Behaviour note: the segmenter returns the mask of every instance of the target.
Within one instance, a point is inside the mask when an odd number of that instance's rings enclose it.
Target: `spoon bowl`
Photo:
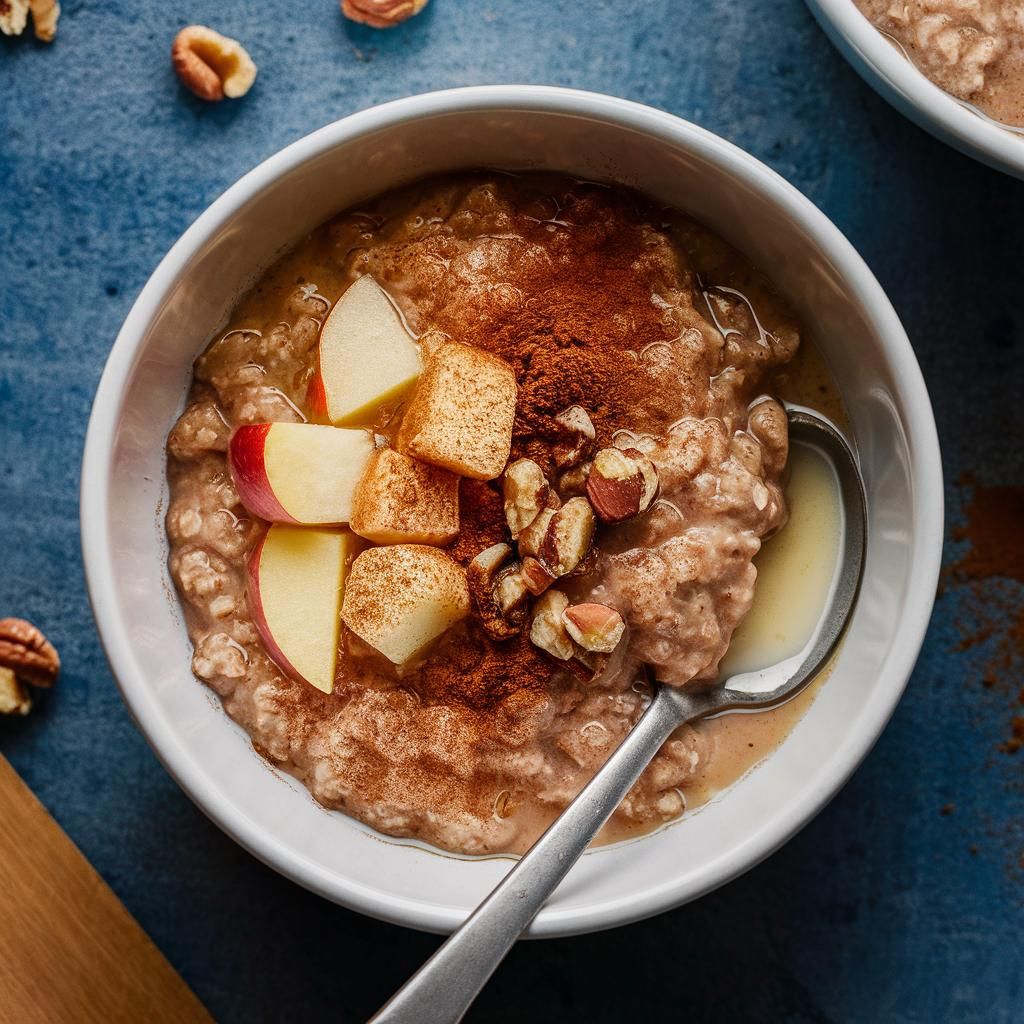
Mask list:
[[[848,442],[832,422],[812,409],[787,403],[790,443],[816,449],[834,469],[839,480],[840,549],[831,587],[814,629],[802,649],[792,656],[767,667],[731,675],[707,691],[710,701],[719,706],[702,716],[732,710],[767,710],[795,697],[814,678],[836,649],[858,595],[864,566],[867,518],[864,491],[856,458]]]
[[[777,707],[805,688],[834,653],[855,605],[863,572],[867,530],[866,506],[863,483],[855,453],[839,429],[819,412],[800,406],[787,404],[790,443],[816,448],[833,466],[839,485],[842,539],[831,587],[812,634],[800,652],[764,668],[727,676],[706,687],[677,687],[656,682],[654,698],[635,726],[583,790],[461,926],[371,1020],[383,1024],[450,1024],[459,1021],[510,949],[602,827],[662,745],[678,727],[698,719],[738,712],[752,713]]]

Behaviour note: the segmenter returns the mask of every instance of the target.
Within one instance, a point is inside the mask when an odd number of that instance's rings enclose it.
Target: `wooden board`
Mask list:
[[[5,760],[0,755],[0,1023],[5,1024],[124,1024],[189,1024],[212,1021],[209,1014],[126,909]]]

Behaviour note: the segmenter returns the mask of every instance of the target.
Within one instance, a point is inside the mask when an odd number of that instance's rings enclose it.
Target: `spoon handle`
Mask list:
[[[493,972],[583,852],[674,729],[703,711],[695,701],[691,707],[663,685],[643,716],[585,788],[462,925],[372,1019],[371,1024],[455,1024],[460,1021]]]

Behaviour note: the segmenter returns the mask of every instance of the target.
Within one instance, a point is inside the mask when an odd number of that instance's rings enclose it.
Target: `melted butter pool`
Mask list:
[[[754,562],[758,572],[753,605],[735,634],[720,669],[723,676],[756,670],[798,654],[811,638],[824,607],[836,572],[842,529],[839,484],[830,462],[817,450],[794,445],[790,453],[790,479],[785,489],[790,511],[788,522],[778,534],[766,542]]]

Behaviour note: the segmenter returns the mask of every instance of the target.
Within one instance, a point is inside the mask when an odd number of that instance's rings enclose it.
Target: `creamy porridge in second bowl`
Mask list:
[[[522,852],[575,795],[636,721],[649,699],[648,673],[680,687],[712,680],[753,600],[760,545],[787,522],[787,431],[780,398],[794,398],[841,416],[830,381],[771,286],[705,228],[621,190],[558,177],[487,173],[448,177],[407,188],[330,221],[279,262],[240,304],[225,330],[197,360],[187,407],[168,438],[170,565],[195,647],[193,666],[269,761],[302,779],[317,800],[395,836],[410,836],[462,853]],[[702,802],[772,750],[807,706],[808,694],[782,710],[684,727],[668,742],[606,826],[605,841],[650,830]]]
[[[1024,128],[1024,6],[1017,0],[856,0],[856,4],[874,26],[900,46],[915,66],[937,85],[954,96],[970,103],[989,117],[1004,124]]]

